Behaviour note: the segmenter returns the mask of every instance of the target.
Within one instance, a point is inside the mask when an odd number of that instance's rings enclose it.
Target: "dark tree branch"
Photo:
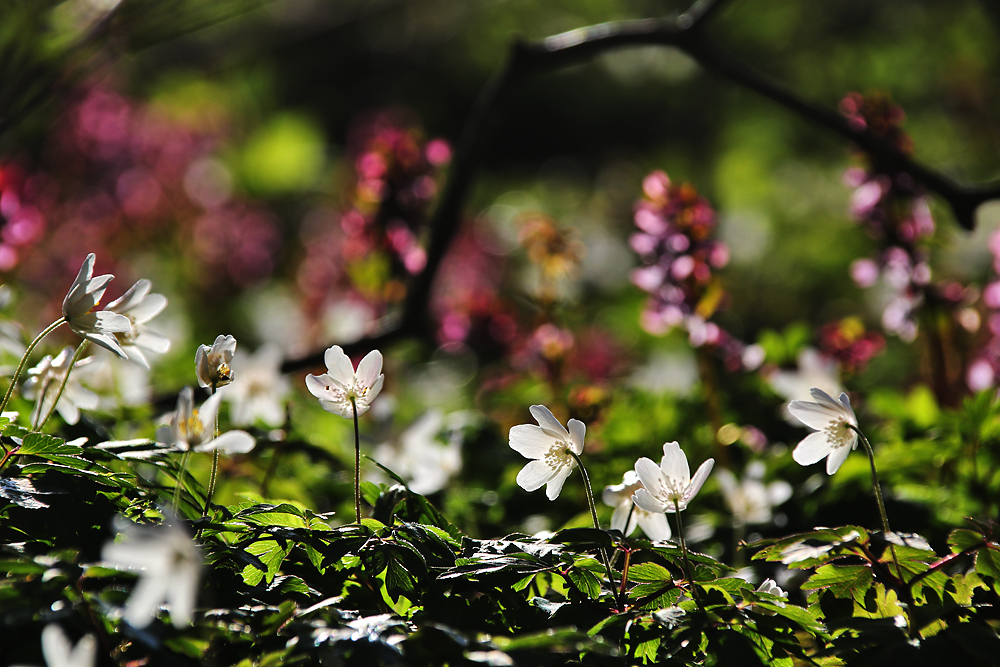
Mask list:
[[[490,132],[503,113],[519,83],[533,76],[579,63],[613,49],[651,45],[676,48],[695,59],[702,67],[762,96],[858,145],[882,168],[905,173],[949,203],[960,226],[973,230],[975,210],[983,203],[1000,197],[1000,182],[971,186],[962,185],[899,151],[895,146],[865,129],[855,129],[838,113],[814,104],[716,48],[704,35],[705,22],[724,6],[723,0],[699,0],[689,11],[676,18],[643,19],[600,24],[555,35],[534,43],[514,42],[507,61],[482,92],[459,139],[446,184],[430,223],[430,236],[425,269],[411,280],[399,320],[373,336],[342,347],[351,356],[402,338],[431,339],[432,325],[428,311],[433,284],[445,253],[460,228],[462,207],[481,161]],[[282,368],[287,373],[321,365],[323,352],[317,352],[306,357],[287,361]]]

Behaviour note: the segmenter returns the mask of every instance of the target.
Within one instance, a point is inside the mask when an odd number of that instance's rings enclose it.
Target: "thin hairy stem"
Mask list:
[[[67,320],[63,317],[61,317],[40,332],[36,337],[28,346],[21,358],[8,387],[3,399],[0,403],[0,413],[6,409],[20,375],[31,353],[37,344],[46,336]]]
[[[871,469],[873,488],[875,493],[880,514],[883,531],[888,541],[891,532],[884,503],[884,501],[877,473],[873,449],[868,439],[858,427],[851,424],[847,425],[857,433],[868,455],[870,463]],[[890,541],[889,545],[893,560],[896,567],[896,574],[902,581],[902,573],[894,546]]]
[[[686,574],[689,584],[692,596],[699,608],[704,611],[693,575],[693,568],[690,561],[684,537],[683,524],[679,505],[679,501],[675,498],[674,503],[675,514],[678,531],[678,538],[681,548]]]
[[[585,490],[594,526],[596,530],[601,530],[600,523],[597,514],[591,486],[589,476],[578,454],[571,450],[567,450],[576,462],[580,469],[583,477]],[[623,609],[620,596],[616,586],[610,561],[610,556],[605,548],[601,548],[600,551],[604,565],[606,569],[609,582],[609,586],[615,599],[616,605],[619,609]]]
[[[220,453],[218,449],[213,450],[213,458],[208,488],[202,516],[207,516],[208,511],[213,497],[217,482]],[[215,413],[213,437],[217,439],[219,436],[219,431],[218,412]],[[210,395],[214,395],[217,390],[216,383],[217,382],[213,381],[210,388]]]
[[[358,415],[355,396],[350,397],[352,406],[355,441],[355,461],[354,492],[356,523],[360,523],[361,517],[360,467],[360,443]]]
[[[181,460],[180,469],[176,480],[173,498],[171,507],[174,516],[179,516],[180,494],[183,482],[183,478],[190,458],[190,450],[184,452]]]
[[[89,344],[89,341],[85,339],[78,345],[62,379],[55,397],[44,417],[37,424],[34,428],[38,431],[42,430],[44,426],[55,410],[63,394],[69,378],[70,374],[81,357],[86,348]],[[39,406],[44,405],[44,396],[48,389],[44,387],[39,396]]]

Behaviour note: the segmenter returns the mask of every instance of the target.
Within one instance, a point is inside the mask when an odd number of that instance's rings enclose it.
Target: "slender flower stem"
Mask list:
[[[626,586],[630,563],[630,557],[632,550],[628,548],[624,549],[625,556],[623,565],[621,582],[619,592],[619,598],[620,600],[625,598]]]
[[[29,344],[18,365],[11,380],[3,399],[0,403],[0,412],[5,410],[21,373],[26,363],[28,358],[36,345],[46,336],[66,321],[65,317],[60,317],[46,328]]]
[[[569,449],[567,449],[579,467],[583,478],[588,503],[595,529],[601,531],[600,523],[596,511],[596,507],[588,474],[578,454]],[[623,606],[616,586],[610,561],[610,557],[606,549],[601,548],[600,551],[604,565],[606,569],[610,588],[614,597],[617,608],[623,611]]]
[[[45,415],[34,428],[34,429],[40,432],[55,410],[68,382],[69,376],[85,350],[89,343],[85,338],[77,347],[65,373],[63,376],[54,400]],[[39,410],[44,401],[44,396],[47,388],[44,388],[39,397]]]
[[[360,468],[360,445],[358,415],[355,396],[350,397],[352,406],[355,440],[355,484],[354,491],[356,522],[360,524],[361,516]]]
[[[700,610],[704,611],[693,575],[693,569],[689,557],[683,531],[683,525],[679,503],[675,497],[674,502],[675,514],[678,531],[678,539],[681,547],[683,560],[685,565],[686,574],[690,587],[692,596]]]
[[[213,459],[206,499],[203,511],[203,517],[207,515],[214,493],[216,487],[219,463],[220,453],[218,449],[213,450]],[[214,425],[214,438],[219,438],[218,413],[216,411]],[[213,380],[210,390],[210,395],[214,395],[217,390],[215,381]]]
[[[868,439],[858,427],[848,423],[849,427],[857,433],[869,457],[871,469],[873,487],[876,497],[881,519],[883,531],[888,541],[890,530],[888,519],[877,473],[873,449]],[[890,541],[890,549],[896,569],[896,574],[902,581],[902,571],[893,545]]]
[[[179,473],[176,480],[173,498],[172,501],[172,511],[175,516],[179,516],[180,492],[182,487],[184,474],[185,474],[191,452],[188,449],[182,456]]]

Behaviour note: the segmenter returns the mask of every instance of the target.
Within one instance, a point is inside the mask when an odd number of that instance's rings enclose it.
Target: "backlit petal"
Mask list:
[[[551,411],[546,407],[541,405],[533,405],[528,409],[540,427],[549,431],[558,438],[569,440],[570,435],[566,429],[555,417]]]
[[[529,424],[513,426],[509,433],[509,443],[510,447],[527,458],[534,459],[541,459],[552,447],[556,440],[539,426]]]
[[[638,508],[648,512],[659,513],[665,512],[666,506],[651,495],[646,488],[641,488],[633,495],[633,500]]]
[[[383,362],[382,354],[377,350],[372,350],[365,356],[359,364],[356,374],[359,387],[373,388],[376,381],[379,377],[381,373]]]
[[[663,448],[664,454],[661,460],[660,467],[665,477],[673,482],[682,486],[686,486],[690,480],[690,472],[687,458],[677,442],[670,442],[664,444]]]
[[[582,454],[584,447],[586,428],[585,424],[581,421],[574,419],[570,419],[567,424],[569,430],[573,451],[578,455]]]
[[[553,469],[543,461],[537,460],[533,460],[523,467],[516,477],[517,484],[527,491],[535,491],[553,477]]]
[[[834,449],[829,455],[826,466],[826,470],[828,475],[834,474],[844,462],[852,450],[852,448],[847,446],[842,446]]]
[[[353,367],[349,358],[340,346],[334,345],[326,350],[324,354],[324,360],[328,370],[328,374],[346,387],[352,386],[355,378],[355,372]]]
[[[816,432],[809,435],[800,442],[793,452],[793,460],[803,466],[811,465],[821,460],[832,452],[833,446],[823,432]]]
[[[636,461],[634,468],[640,480],[645,488],[640,490],[645,492],[655,498],[666,498],[667,494],[667,490],[661,469],[651,460],[645,457],[642,457]]]

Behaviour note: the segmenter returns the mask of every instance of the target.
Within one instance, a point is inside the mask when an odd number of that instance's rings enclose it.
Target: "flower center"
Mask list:
[[[561,440],[553,443],[543,458],[544,462],[553,470],[558,470],[567,465],[573,465],[573,460],[570,451],[570,445],[566,440]]]
[[[824,430],[827,440],[836,448],[850,445],[852,440],[853,432],[845,419],[841,418],[829,423]]]
[[[179,430],[183,440],[191,444],[201,444],[204,439],[206,434],[204,426],[199,417],[198,409],[193,409],[191,416],[179,422]]]

